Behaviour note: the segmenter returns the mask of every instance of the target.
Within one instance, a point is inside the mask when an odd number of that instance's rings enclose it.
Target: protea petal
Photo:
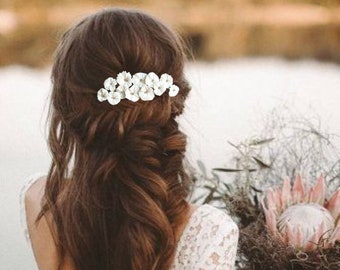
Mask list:
[[[285,241],[286,243],[291,245],[294,246],[295,246],[295,239],[293,231],[291,225],[288,223],[286,226]]]
[[[298,174],[294,182],[294,183],[292,191],[292,197],[293,203],[299,203],[303,201],[304,195],[304,187],[302,178],[300,174]]]
[[[276,211],[277,209],[278,213],[282,211],[283,208],[282,203],[281,194],[282,194],[280,189],[275,189],[277,190],[274,190],[272,195],[276,206]]]
[[[319,236],[319,239],[317,240],[320,240],[320,238],[326,236],[324,235],[329,235],[330,231],[328,230],[327,229],[326,225],[324,221],[323,220],[319,227],[317,232]]]
[[[339,216],[335,223],[335,228],[340,228],[340,216]]]
[[[325,208],[328,209],[331,214],[334,218],[335,220],[340,219],[340,189],[334,193],[327,203],[326,202]]]
[[[309,194],[309,202],[317,203],[321,205],[323,205],[325,200],[326,190],[325,180],[323,176],[321,175],[318,179],[316,184],[315,185],[311,190]]]
[[[282,202],[282,206],[283,208],[288,207],[291,203],[291,188],[290,179],[288,178],[286,178],[283,183],[281,198]]]
[[[276,216],[274,210],[275,209],[270,209],[266,208],[266,207],[263,201],[262,200],[262,204],[265,215],[266,223],[267,227],[272,234],[276,235],[277,233],[277,227]]]
[[[339,223],[339,227],[336,227],[333,232],[329,239],[329,243],[331,244],[335,244],[336,241],[340,241],[340,225]]]
[[[281,199],[277,197],[276,193],[273,189],[269,189],[267,193],[266,200],[267,209],[274,210],[278,210],[279,206],[277,201]]]
[[[307,251],[311,251],[315,249],[316,249],[317,245],[319,242],[319,240],[322,234],[319,233],[319,230],[317,230],[308,240],[305,244],[304,250],[305,249]]]
[[[313,234],[306,244],[305,247],[306,251],[310,251],[315,249],[321,238],[325,233],[325,226],[324,222],[322,222],[319,227],[317,231]]]
[[[296,246],[301,247],[303,246],[304,238],[303,239],[303,234],[301,226],[298,226],[297,229],[295,236],[295,242]]]
[[[304,250],[308,251],[312,251],[312,250],[316,249],[318,241],[319,241],[320,237],[316,231],[315,235],[314,233],[311,238],[306,242],[304,246]]]
[[[312,187],[303,181],[301,176],[297,175],[292,188],[289,178],[284,180],[283,185],[281,189],[270,189],[262,201],[264,211],[268,230],[276,239],[281,241],[296,248],[300,248],[306,251],[311,251],[315,249],[320,245],[323,248],[331,247],[336,241],[340,241],[340,190],[337,190],[325,204],[326,190],[326,182],[322,175],[318,178],[316,184]]]

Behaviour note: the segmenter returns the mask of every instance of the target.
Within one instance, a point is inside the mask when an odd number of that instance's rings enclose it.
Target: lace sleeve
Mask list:
[[[210,227],[208,232],[210,241],[210,243],[207,248],[202,255],[195,269],[202,270],[230,270],[235,269],[235,263],[237,250],[238,240],[239,233],[237,225],[233,222],[231,218],[224,213],[220,213],[219,218],[214,225]]]
[[[28,232],[26,215],[25,200],[25,196],[28,189],[40,178],[45,175],[47,175],[44,173],[36,173],[26,178],[23,183],[19,196],[20,204],[20,223],[27,243],[31,242],[30,241],[29,235]]]
[[[228,270],[235,269],[235,263],[238,241],[239,231],[236,224],[227,213],[212,206],[207,204],[206,204],[197,208],[197,209],[192,215],[179,241],[174,262],[171,270]]]

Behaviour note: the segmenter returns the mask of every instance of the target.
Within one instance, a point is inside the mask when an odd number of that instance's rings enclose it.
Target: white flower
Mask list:
[[[164,82],[160,81],[156,83],[155,82],[153,89],[154,89],[154,93],[158,96],[160,96],[165,92],[167,87],[166,86]]]
[[[139,93],[140,98],[144,101],[149,101],[154,99],[155,95],[153,90],[154,89],[146,85],[145,85],[140,88]]]
[[[177,95],[179,91],[179,87],[176,85],[174,84],[170,87],[169,92],[169,96],[172,97],[176,96]]]
[[[133,85],[125,91],[125,98],[134,102],[137,102],[139,99],[140,98],[138,92],[139,94],[140,87],[136,85]]]
[[[310,187],[304,184],[302,177],[298,175],[292,186],[290,179],[286,178],[283,183],[282,188],[270,189],[267,191],[262,201],[262,205],[264,212],[266,221],[266,225],[271,236],[302,251],[311,251],[319,248],[318,242],[322,241],[322,248],[332,247],[336,241],[340,241],[340,190],[336,191],[329,199],[326,199],[327,190],[326,187],[326,182],[323,176],[320,176],[314,186]]]
[[[315,203],[299,203],[301,204],[296,204],[289,207],[283,212],[277,221],[277,227],[279,232],[283,235],[285,234],[288,228],[292,230],[293,233],[300,231],[301,239],[300,243],[295,243],[297,246],[307,244],[308,241],[323,223],[324,227],[324,231],[323,232],[325,236],[330,237],[334,228],[335,221],[327,209],[320,205]]]
[[[101,102],[107,100],[110,104],[114,105],[118,104],[121,100],[126,98],[131,101],[136,102],[140,99],[144,101],[149,101],[154,99],[155,95],[159,96],[163,95],[166,90],[169,89],[169,96],[173,97],[177,95],[179,91],[178,86],[174,85],[172,76],[166,73],[161,74],[160,79],[157,74],[153,72],[148,73],[148,74],[141,72],[131,75],[131,72],[123,71],[118,74],[116,78],[111,77],[107,78],[104,82],[104,87],[97,91],[97,99]]]
[[[108,90],[113,91],[115,90],[115,85],[116,87],[117,82],[114,78],[111,77],[107,78],[104,82],[104,88]]]
[[[107,98],[108,102],[112,105],[115,105],[119,103],[121,101],[122,97],[121,93],[117,92],[110,92],[108,96],[108,100]]]
[[[140,72],[135,74],[134,74],[132,78],[132,80],[133,84],[140,87],[145,84],[145,79],[147,75],[148,74]]]
[[[132,78],[130,73],[125,71],[122,72],[117,75],[117,81],[120,86],[125,86],[130,87],[132,84]]]
[[[165,86],[167,88],[171,87],[173,83],[173,79],[172,76],[168,75],[170,74],[165,73],[161,75],[160,80]]]
[[[97,92],[97,99],[101,102],[102,102],[108,99],[109,92],[106,89],[102,88]]]
[[[145,81],[146,85],[150,87],[154,87],[155,83],[158,83],[159,81],[159,77],[153,72],[151,72],[146,76]]]
[[[124,86],[119,85],[116,89],[116,92],[119,92],[121,95],[123,100],[125,98],[125,94],[128,89],[129,91],[129,87],[126,85],[122,85]]]
[[[116,92],[124,93],[124,92],[128,89],[130,88],[126,85],[120,85],[116,88]]]

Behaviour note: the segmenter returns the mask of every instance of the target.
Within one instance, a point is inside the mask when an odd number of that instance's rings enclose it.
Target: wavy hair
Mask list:
[[[179,130],[176,117],[183,112],[185,100],[189,92],[190,88],[183,74],[185,55],[180,38],[165,25],[152,17],[138,11],[119,9],[105,9],[84,19],[65,33],[57,49],[52,72],[53,87],[51,96],[50,113],[49,146],[52,156],[52,162],[47,178],[43,207],[37,220],[49,212],[53,219],[53,233],[59,256],[59,270],[64,265],[66,256],[69,256],[77,269],[85,270],[102,269],[136,270],[155,269],[169,269],[173,260],[180,227],[187,216],[189,209],[186,199],[189,191],[189,181],[183,166],[183,159],[186,147],[186,136]],[[181,90],[176,97],[170,97],[166,94],[147,102],[143,101],[133,102],[124,99],[116,106],[98,102],[96,94],[107,77],[114,77],[123,70],[133,73],[142,72],[169,73]]]

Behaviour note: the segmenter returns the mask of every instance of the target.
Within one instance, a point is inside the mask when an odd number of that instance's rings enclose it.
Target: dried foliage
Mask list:
[[[319,248],[311,252],[304,252],[296,250],[278,241],[274,241],[272,237],[267,233],[264,220],[264,216],[261,213],[256,220],[246,227],[240,229],[239,250],[239,260],[237,263],[237,269],[254,270],[266,269],[285,270],[313,270],[317,269],[330,270],[335,270],[340,268],[340,242],[337,242],[334,247],[327,249],[322,249],[322,243],[319,243]],[[249,205],[249,209],[254,206]]]
[[[210,175],[202,162],[198,161],[199,170],[193,171],[192,175],[200,191],[201,196],[197,196],[196,201],[213,204],[227,210],[232,217],[238,222],[240,233],[237,269],[252,269],[299,270],[320,269],[331,270],[340,269],[340,244],[338,241],[332,248],[324,249],[320,241],[316,250],[309,252],[303,252],[272,238],[267,232],[265,224],[264,214],[259,202],[262,198],[263,192],[267,187],[274,186],[286,176],[292,176],[299,172],[306,176],[308,180],[316,178],[315,176],[321,173],[325,176],[328,187],[332,192],[340,187],[340,155],[335,142],[338,137],[323,130],[316,116],[316,122],[292,113],[287,109],[280,107],[272,112],[266,122],[262,135],[247,140],[238,144],[228,142],[236,151],[231,161],[232,165],[225,168],[215,168]]]

